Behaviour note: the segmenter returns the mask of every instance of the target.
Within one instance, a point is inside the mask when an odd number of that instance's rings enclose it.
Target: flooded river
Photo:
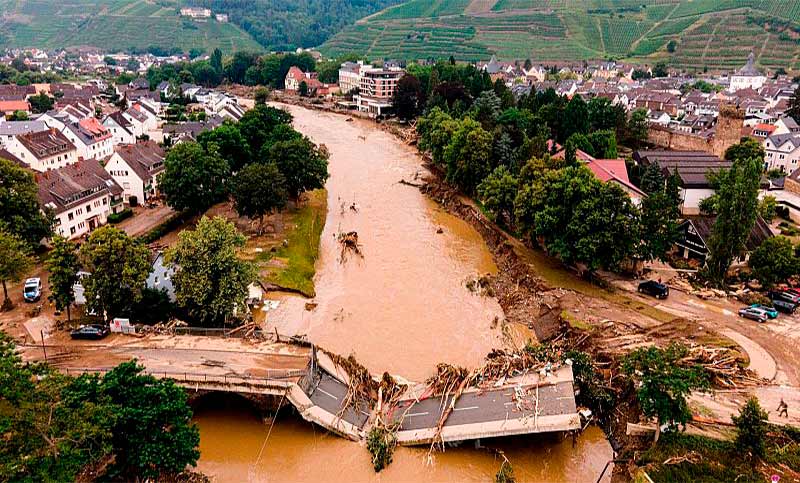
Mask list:
[[[322,238],[315,282],[318,308],[306,312],[303,299],[280,295],[281,306],[267,315],[267,325],[285,334],[307,334],[310,340],[338,354],[353,354],[374,373],[388,372],[420,382],[431,374],[436,364],[443,361],[474,368],[491,348],[504,345],[499,322],[503,313],[495,299],[474,294],[466,286],[466,281],[496,270],[490,253],[477,232],[465,222],[446,213],[415,188],[398,182],[411,181],[424,173],[418,154],[369,122],[290,106],[295,128],[331,151],[328,184],[328,216]],[[500,464],[493,452],[468,443],[437,455],[433,464],[425,464],[426,449],[397,449],[392,465],[377,476],[372,470],[365,447],[328,434],[286,411],[273,425],[267,444],[262,445],[271,425],[262,423],[243,402],[229,401],[225,404],[205,404],[196,410],[201,433],[200,470],[222,481],[491,481]],[[557,437],[530,437],[506,439],[490,443],[506,453],[520,481],[571,482],[595,481],[612,452],[600,431],[592,428],[581,436],[573,450],[571,440],[562,441]],[[364,258],[349,256],[342,261],[336,233],[357,231]]]

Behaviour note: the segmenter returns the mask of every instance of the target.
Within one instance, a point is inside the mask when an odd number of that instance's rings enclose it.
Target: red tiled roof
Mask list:
[[[30,106],[27,101],[19,100],[11,100],[9,101],[0,101],[0,111],[4,112],[25,111],[30,111]]]

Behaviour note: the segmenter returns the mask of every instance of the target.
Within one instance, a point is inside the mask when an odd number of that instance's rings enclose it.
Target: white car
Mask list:
[[[26,302],[35,302],[39,300],[41,296],[42,286],[41,279],[37,277],[38,278],[28,278],[25,282],[23,290],[23,297]]]
[[[764,310],[759,308],[750,307],[746,307],[739,310],[739,316],[753,320],[762,323],[766,322],[769,317],[768,313]]]

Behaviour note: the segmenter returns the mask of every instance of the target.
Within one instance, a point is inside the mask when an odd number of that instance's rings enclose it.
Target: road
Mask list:
[[[536,405],[536,386],[525,386],[523,399],[515,402],[515,391],[513,387],[481,392],[471,392],[463,394],[457,401],[444,426],[450,426],[533,417],[537,410],[540,417],[576,413],[575,401],[572,393],[573,389],[571,382],[567,381],[540,387],[538,391],[539,405]],[[415,403],[411,401],[401,401],[393,414],[396,422],[405,414],[399,430],[413,430],[436,427],[442,412],[442,397],[434,397]]]
[[[316,405],[330,413],[335,414],[339,414],[348,389],[347,385],[341,382],[322,371],[321,377],[318,384],[313,387],[309,397]],[[351,405],[342,415],[342,419],[360,428],[364,426],[370,416],[369,409],[366,403],[362,403],[356,411]]]

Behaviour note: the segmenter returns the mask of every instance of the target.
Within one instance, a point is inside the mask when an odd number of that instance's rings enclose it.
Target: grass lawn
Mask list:
[[[307,198],[299,208],[285,213],[283,239],[288,243],[279,243],[257,254],[255,260],[258,265],[259,273],[263,280],[289,290],[298,291],[308,297],[315,297],[315,291],[313,279],[315,274],[315,264],[319,254],[320,239],[325,223],[327,211],[327,192],[323,190],[316,190],[307,194]]]

